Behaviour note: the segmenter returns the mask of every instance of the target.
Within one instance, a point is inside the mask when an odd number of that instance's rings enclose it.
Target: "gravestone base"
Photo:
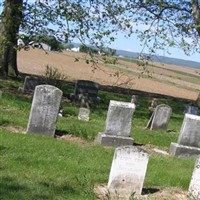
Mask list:
[[[116,136],[112,135],[108,135],[104,133],[99,133],[97,138],[97,142],[105,146],[111,146],[116,147],[128,145],[133,145],[134,141],[133,138],[129,137]]]
[[[200,154],[200,148],[188,146],[177,144],[179,143],[171,143],[169,150],[170,155],[176,156],[179,157],[185,157],[196,156]]]

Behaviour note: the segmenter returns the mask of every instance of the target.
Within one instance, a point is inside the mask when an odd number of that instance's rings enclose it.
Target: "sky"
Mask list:
[[[131,37],[127,38],[121,33],[118,33],[117,36],[116,40],[108,47],[119,50],[124,50],[132,52],[140,53],[141,52],[143,47],[142,48],[141,43],[137,37],[133,35]],[[193,61],[200,62],[200,55],[197,53],[193,54],[189,56],[185,55],[183,51],[181,49],[175,48],[169,48],[169,49],[165,51],[160,51],[156,52],[157,55],[169,57],[176,58]],[[0,5],[0,13],[2,12],[2,8]],[[168,51],[171,53],[169,55],[167,52]],[[148,52],[144,52],[142,53],[146,53]]]
[[[130,51],[130,52],[134,52],[139,53],[141,52],[143,47],[142,48],[141,43],[137,37],[135,36],[134,35],[128,38],[126,38],[121,34],[119,33],[116,40],[110,47],[114,49]],[[200,62],[200,54],[196,53],[189,56],[185,55],[185,54],[182,49],[176,48],[169,48],[165,51],[160,51],[156,52],[157,55],[169,57],[182,59],[186,60],[197,61],[195,62]],[[170,53],[169,55],[167,52],[168,50]],[[143,52],[146,53],[148,52]]]

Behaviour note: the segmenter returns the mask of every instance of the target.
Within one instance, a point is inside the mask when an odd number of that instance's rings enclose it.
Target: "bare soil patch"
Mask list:
[[[149,92],[162,94],[171,96],[193,100],[197,100],[198,93],[200,90],[200,77],[198,73],[200,74],[200,69],[196,69],[171,65],[166,65],[155,63],[155,65],[160,67],[148,67],[149,72],[153,75],[151,78],[146,75],[141,78],[140,79],[142,70],[137,64],[126,61],[119,60],[117,65],[113,65],[105,64],[99,59],[99,63],[95,70],[91,65],[86,63],[87,55],[81,53],[69,52],[64,52],[60,53],[56,52],[46,52],[42,50],[36,49],[32,49],[28,51],[21,50],[18,54],[18,66],[20,72],[38,75],[44,75],[47,64],[48,65],[56,68],[64,74],[68,76],[68,80],[73,81],[80,79],[89,80],[95,81],[102,85],[115,86],[119,86],[123,88],[127,88],[139,90]],[[172,69],[176,71],[170,71],[169,69]],[[183,74],[182,72],[186,73],[188,74]]]

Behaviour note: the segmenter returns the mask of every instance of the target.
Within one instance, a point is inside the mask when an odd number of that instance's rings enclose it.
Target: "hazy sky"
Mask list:
[[[134,35],[129,38],[125,38],[120,32],[117,36],[117,39],[109,47],[114,49],[123,50],[134,52],[138,52],[139,53],[141,52],[143,47],[142,47],[140,42],[135,35],[134,37]],[[183,51],[181,49],[173,48],[169,48],[169,49],[164,52],[164,51],[157,52],[156,51],[157,55],[170,57],[183,59],[188,60],[197,61],[195,62],[200,62],[200,55],[196,53],[189,56],[185,55]],[[0,5],[0,13],[2,12],[2,8]],[[168,51],[171,53],[170,55],[166,52]]]

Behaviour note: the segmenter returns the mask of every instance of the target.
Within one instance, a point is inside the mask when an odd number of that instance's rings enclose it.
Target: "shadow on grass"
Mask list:
[[[160,190],[156,188],[143,188],[142,191],[142,195],[152,194],[157,192]]]
[[[79,192],[67,183],[64,183],[60,185],[56,185],[56,183],[40,182],[36,184],[33,184],[30,179],[29,181],[25,183],[19,183],[19,181],[15,178],[13,178],[9,176],[5,176],[0,178],[0,195],[2,200],[5,199],[18,199],[22,200],[33,199],[42,199],[40,200],[53,199],[55,197],[59,199],[67,199],[67,196],[75,196],[79,195]],[[32,183],[29,186],[28,183]]]

